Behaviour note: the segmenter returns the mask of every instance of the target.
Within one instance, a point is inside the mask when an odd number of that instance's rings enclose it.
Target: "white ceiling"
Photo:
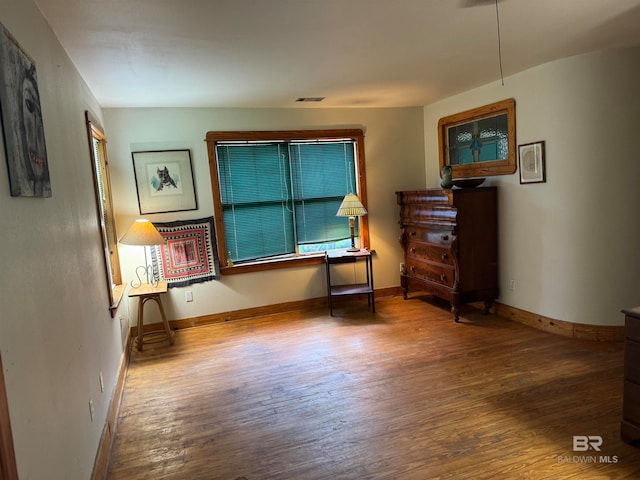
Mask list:
[[[500,79],[495,0],[35,0],[102,107],[142,107],[165,106],[200,107],[398,107],[423,105]],[[534,66],[568,56],[606,48],[640,44],[640,0],[502,0],[498,5],[504,77]],[[296,97],[327,97],[321,104],[295,103]]]

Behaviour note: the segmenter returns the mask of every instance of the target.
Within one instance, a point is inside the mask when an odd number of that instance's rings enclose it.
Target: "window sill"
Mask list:
[[[258,261],[239,264],[235,264],[231,267],[227,266],[222,266],[220,271],[221,275],[230,275],[255,272],[280,269],[323,264],[324,262],[324,252],[320,253],[278,259],[272,259],[265,261]]]
[[[124,295],[126,288],[126,284],[121,284],[115,286],[112,291],[113,299],[113,304],[109,308],[112,318],[114,317]]]

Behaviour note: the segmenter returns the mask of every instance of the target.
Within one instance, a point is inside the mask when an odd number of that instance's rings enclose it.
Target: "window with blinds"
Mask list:
[[[222,226],[224,248],[223,257],[235,265],[251,261],[280,260],[288,255],[293,257],[335,248],[345,248],[351,245],[348,219],[335,216],[343,198],[349,193],[363,194],[365,185],[358,179],[364,179],[364,156],[362,150],[362,132],[354,136],[352,131],[345,131],[345,137],[338,136],[338,131],[310,131],[306,132],[247,132],[247,140],[239,140],[240,132],[234,133],[231,139],[225,140],[224,134],[218,132],[214,142],[212,132],[207,135],[210,146],[210,157],[214,156],[219,197],[214,198],[222,215],[222,222],[216,219],[218,231]],[[254,138],[260,133],[261,139]],[[362,229],[357,227],[356,234]]]
[[[106,282],[109,295],[110,308],[113,316],[124,290],[122,284],[117,244],[117,239],[111,194],[106,147],[106,137],[102,128],[89,112],[86,113],[87,130],[91,147],[90,153],[93,173],[99,224],[104,253]]]

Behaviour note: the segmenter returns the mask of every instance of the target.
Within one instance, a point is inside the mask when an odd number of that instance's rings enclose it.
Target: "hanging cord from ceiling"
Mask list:
[[[501,41],[500,27],[499,8],[498,6],[499,0],[495,0],[496,15],[497,27],[498,51],[499,66],[500,70],[501,85],[504,86],[504,79],[502,62]]]

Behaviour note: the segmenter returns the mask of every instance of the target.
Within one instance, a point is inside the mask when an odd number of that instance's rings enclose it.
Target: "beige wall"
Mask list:
[[[198,218],[213,215],[212,196],[206,147],[204,140],[206,132],[212,130],[265,130],[357,127],[365,130],[365,149],[371,246],[378,252],[374,260],[375,286],[381,288],[399,285],[399,267],[401,252],[398,241],[398,211],[394,191],[424,188],[425,177],[423,123],[422,108],[380,109],[204,109],[105,109],[104,114],[118,231],[120,236],[139,215],[131,155],[131,151],[179,148],[191,148],[199,209],[195,211],[145,215],[152,221],[168,221]],[[169,317],[178,319],[259,306],[326,296],[324,266],[314,266],[224,277],[220,280],[171,289],[166,302]],[[120,245],[124,279],[133,278],[135,266],[144,263],[140,248]],[[185,289],[193,292],[193,302],[187,303],[184,298]],[[158,321],[156,310],[150,308],[149,322]],[[129,319],[133,322],[136,303],[131,301]]]
[[[4,145],[0,146],[0,245],[0,344],[19,474],[21,479],[89,479],[113,388],[122,350],[120,324],[109,315],[88,145],[83,112],[88,109],[101,116],[99,106],[61,47],[32,0],[0,0],[0,20],[36,63],[51,179],[52,198],[10,197]],[[89,398],[94,401],[95,421],[90,421]],[[100,392],[99,372],[103,373],[106,390]]]
[[[505,86],[495,83],[425,107],[425,139],[427,186],[432,187],[438,185],[437,121],[444,116],[511,97],[516,99],[517,144],[542,140],[546,142],[547,183],[520,185],[518,175],[491,177],[487,183],[499,186],[499,218],[500,300],[509,305],[556,319],[580,323],[614,325],[624,322],[619,309],[640,304],[640,254],[637,246],[640,230],[637,212],[640,200],[637,129],[640,111],[640,48],[593,53],[552,62],[505,79]],[[509,290],[509,279],[516,279],[516,290]]]

